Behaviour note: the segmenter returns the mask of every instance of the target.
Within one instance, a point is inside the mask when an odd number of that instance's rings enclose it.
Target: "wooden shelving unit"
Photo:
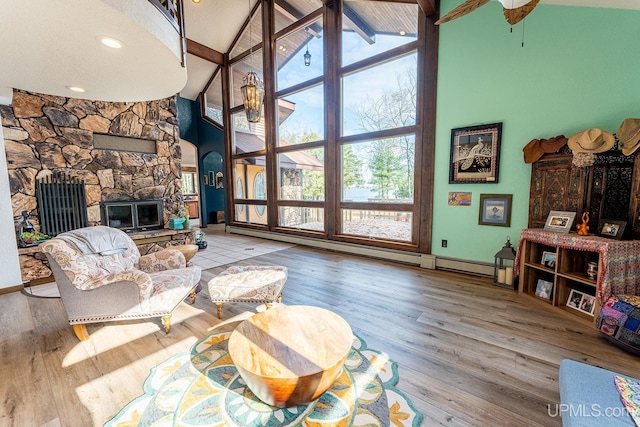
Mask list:
[[[590,279],[586,273],[588,262],[595,261],[600,266],[600,255],[595,252],[564,248],[558,246],[530,241],[525,241],[521,248],[520,260],[521,264],[520,271],[519,292],[523,293],[584,318],[593,319],[590,315],[566,305],[571,291],[575,290],[596,297],[598,280],[600,273],[599,269],[595,279]],[[539,279],[554,283],[548,299],[535,294]],[[556,254],[555,268],[551,268],[542,264],[543,252],[551,252]]]

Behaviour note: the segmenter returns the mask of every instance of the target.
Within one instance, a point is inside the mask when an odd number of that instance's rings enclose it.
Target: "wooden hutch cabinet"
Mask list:
[[[590,233],[596,233],[601,220],[605,219],[627,221],[626,238],[640,239],[640,162],[637,156],[624,156],[618,151],[612,151],[597,155],[595,165],[587,167],[576,167],[572,165],[573,156],[566,146],[563,153],[557,154],[548,154],[532,164],[528,228],[543,228],[550,210],[577,212],[575,223],[580,223],[583,212],[589,212],[589,221]]]
[[[640,294],[640,203],[640,156],[623,156],[620,151],[611,151],[596,155],[596,162],[590,167],[577,167],[572,164],[573,155],[566,146],[558,154],[547,154],[532,164],[528,229],[522,231],[516,263],[520,292],[585,317],[585,313],[570,307],[570,295],[575,293],[589,296],[596,301],[596,308],[593,314],[597,314],[599,306],[612,294]],[[576,218],[570,234],[542,231],[550,211],[563,211],[576,212]],[[601,220],[626,221],[625,242],[594,236],[598,233]],[[580,222],[584,212],[589,212],[589,236],[577,236],[575,224]],[[598,266],[596,276],[590,277],[587,273],[587,265],[592,262]],[[553,266],[542,264],[544,254],[551,254],[555,260]],[[548,294],[539,292],[541,284],[552,290]]]

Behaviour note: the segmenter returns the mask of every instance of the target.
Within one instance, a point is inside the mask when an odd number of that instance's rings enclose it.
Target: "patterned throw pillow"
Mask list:
[[[615,375],[614,379],[616,387],[620,395],[622,401],[628,413],[631,417],[636,425],[636,426],[640,427],[640,382]]]
[[[596,322],[597,327],[603,335],[614,343],[626,350],[635,353],[640,354],[640,297],[619,295],[610,297],[602,308],[600,313]]]

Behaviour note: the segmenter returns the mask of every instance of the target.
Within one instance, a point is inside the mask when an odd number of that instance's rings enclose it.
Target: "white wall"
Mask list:
[[[0,267],[3,271],[0,275],[0,288],[4,288],[21,285],[22,284],[13,216],[5,148],[2,126],[0,126],[0,243]],[[0,88],[0,103],[9,105],[11,101],[11,89],[4,88]]]

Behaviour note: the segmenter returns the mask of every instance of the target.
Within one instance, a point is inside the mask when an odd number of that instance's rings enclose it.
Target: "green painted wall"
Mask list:
[[[442,25],[440,31],[433,229],[433,255],[492,263],[494,256],[509,235],[515,246],[521,230],[527,226],[530,175],[531,166],[523,162],[522,147],[533,138],[546,138],[561,134],[569,136],[584,129],[596,127],[615,133],[624,118],[640,116],[640,43],[637,26],[640,21],[640,11],[558,6],[540,4],[525,20],[524,47],[521,47],[523,23],[518,24],[510,34],[510,25],[504,20],[501,3],[491,2],[466,16]],[[499,184],[448,184],[451,128],[503,121]],[[479,194],[514,194],[511,228],[478,225]],[[450,191],[472,191],[473,202],[471,207],[448,206],[447,197]],[[459,0],[442,0],[443,15],[458,4]],[[448,248],[441,248],[441,239],[448,239]]]

